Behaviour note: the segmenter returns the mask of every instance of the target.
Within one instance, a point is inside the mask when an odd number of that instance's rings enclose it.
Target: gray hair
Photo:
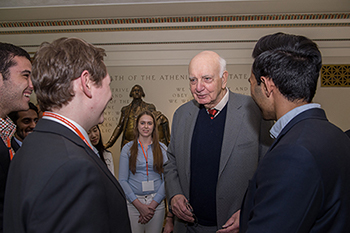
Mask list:
[[[223,58],[219,56],[219,60],[218,60],[220,67],[220,71],[219,75],[220,73],[220,79],[223,75],[223,74],[226,70],[226,60]]]

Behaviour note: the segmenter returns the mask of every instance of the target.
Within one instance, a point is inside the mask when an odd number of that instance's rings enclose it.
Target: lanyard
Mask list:
[[[147,155],[147,157],[144,151],[144,149],[142,144],[139,139],[140,146],[141,144],[142,151],[146,161],[146,165],[147,177],[147,182],[149,178],[148,177],[148,150],[146,151]]]
[[[52,117],[63,122],[73,129],[84,142],[92,149],[92,148],[84,136],[78,128],[73,124],[64,118],[54,113],[50,112],[45,112],[44,111],[43,116],[47,116]]]
[[[7,146],[9,150],[10,158],[11,161],[13,158],[13,152],[11,146],[11,139],[9,138],[7,138]]]

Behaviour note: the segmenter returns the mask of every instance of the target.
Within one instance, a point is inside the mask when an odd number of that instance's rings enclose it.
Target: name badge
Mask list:
[[[142,184],[142,190],[143,192],[148,191],[154,191],[154,182],[153,180],[151,181],[143,181]]]

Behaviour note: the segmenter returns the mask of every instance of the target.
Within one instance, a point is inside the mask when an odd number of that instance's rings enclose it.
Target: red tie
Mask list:
[[[209,109],[208,112],[211,119],[214,119],[214,117],[218,111],[215,109]]]

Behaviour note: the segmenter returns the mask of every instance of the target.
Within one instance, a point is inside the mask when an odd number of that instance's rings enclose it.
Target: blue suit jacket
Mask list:
[[[121,232],[130,233],[131,231],[124,192],[118,182],[98,156],[72,131],[59,123],[49,120],[41,119],[31,134],[27,136],[21,148],[11,162],[6,188],[4,212],[4,231],[20,233],[29,232],[45,233],[64,232],[86,233],[107,232]]]
[[[349,139],[339,128],[328,122],[323,109],[310,109],[298,115],[287,124],[259,164],[256,172],[250,182],[243,204],[241,214],[240,233],[290,233],[315,232],[340,233],[350,232],[350,144]]]

